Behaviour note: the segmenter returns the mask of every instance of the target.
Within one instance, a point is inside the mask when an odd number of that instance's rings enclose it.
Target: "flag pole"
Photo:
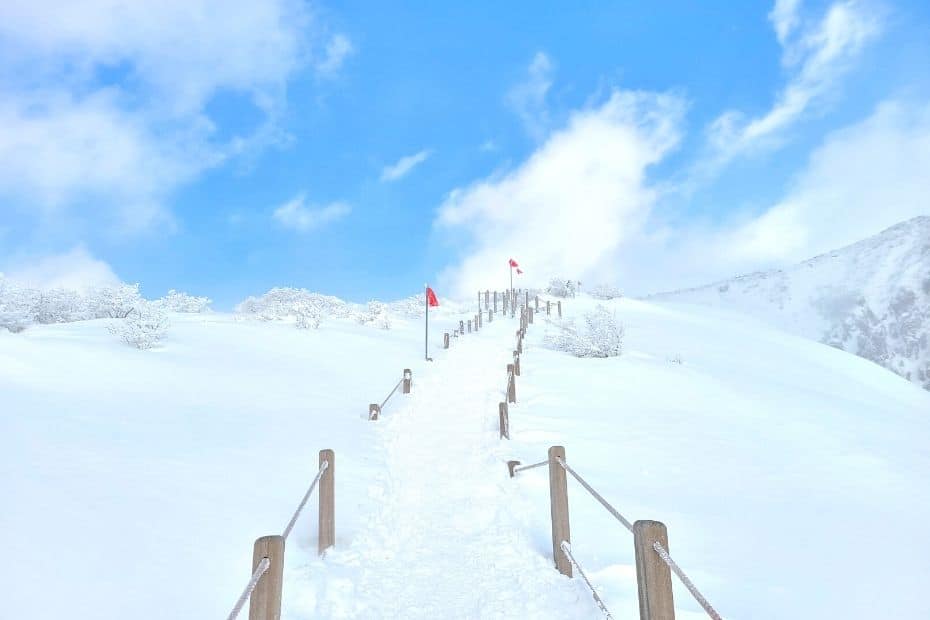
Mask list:
[[[429,362],[428,347],[428,336],[429,314],[429,296],[428,291],[429,287],[427,282],[425,285],[424,295],[425,299],[425,328],[424,351],[425,360]]]

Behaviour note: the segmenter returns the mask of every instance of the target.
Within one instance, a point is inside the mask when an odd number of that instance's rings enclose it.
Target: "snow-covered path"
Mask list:
[[[384,466],[370,492],[374,509],[360,535],[353,540],[347,550],[334,549],[323,563],[314,563],[311,572],[324,568],[325,574],[311,577],[316,587],[314,613],[321,617],[348,618],[594,618],[592,604],[578,584],[556,573],[547,554],[531,536],[525,521],[513,508],[513,482],[508,477],[497,429],[497,403],[502,399],[513,321],[500,321],[479,333],[462,338],[421,377],[415,377],[412,394],[390,402],[378,424]],[[307,587],[298,579],[293,588]]]

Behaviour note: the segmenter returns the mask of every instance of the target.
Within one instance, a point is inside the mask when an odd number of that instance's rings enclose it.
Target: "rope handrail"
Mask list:
[[[713,620],[723,620],[718,613],[710,604],[684,572],[671,557],[668,552],[659,541],[655,541],[653,547],[659,556],[679,578],[695,599]]]
[[[304,495],[296,510],[284,530],[282,537],[286,540],[291,532],[301,512],[319,481],[323,474],[329,466],[329,460],[324,460],[320,466],[319,470],[306,493]]]
[[[537,463],[518,467],[514,467],[514,473],[543,466],[548,464],[548,460]]]
[[[633,529],[632,523],[628,520],[613,507],[566,463],[560,457],[556,457],[557,462],[568,472],[596,499],[616,518],[632,533]]]
[[[598,606],[608,620],[613,620],[613,617],[598,594],[582,568],[575,559],[571,552],[571,545],[566,541],[562,541],[560,547],[563,552],[580,574],[590,590]]]
[[[259,563],[246,586],[227,618],[227,620],[235,620],[261,578],[270,566],[270,559],[265,556]]]
[[[381,404],[379,408],[383,409],[384,406],[388,401],[394,394],[398,388],[403,383],[404,377],[402,376],[401,378]]]

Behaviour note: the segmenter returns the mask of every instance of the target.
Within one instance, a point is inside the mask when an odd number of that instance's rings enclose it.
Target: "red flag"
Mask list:
[[[523,271],[521,269],[517,268],[516,272],[518,273],[516,274],[523,274]]]
[[[519,267],[519,265],[514,259],[510,258],[509,261],[509,266],[512,267]]]
[[[426,292],[428,306],[433,307],[437,307],[440,305],[438,299],[433,290],[429,287],[427,287]]]

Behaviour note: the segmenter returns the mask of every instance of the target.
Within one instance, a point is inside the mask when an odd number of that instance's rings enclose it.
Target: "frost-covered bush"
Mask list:
[[[212,300],[206,297],[193,296],[187,293],[177,291],[172,289],[162,298],[156,302],[169,312],[188,313],[201,313],[209,311]]]
[[[120,338],[125,342],[139,349],[147,349],[151,348],[161,341],[170,325],[165,309],[161,305],[151,302],[142,302],[125,317],[109,325],[109,331]]]
[[[580,288],[581,282],[559,278],[552,278],[548,287],[547,288],[547,292],[552,296],[565,298],[568,297],[575,297]]]
[[[125,318],[135,309],[144,302],[139,290],[139,284],[121,284],[114,286],[93,288],[86,293],[87,307],[93,318]]]
[[[376,300],[372,300],[368,302],[367,310],[359,313],[356,317],[357,322],[364,325],[369,325],[387,330],[391,328],[391,324],[387,307],[384,303]]]
[[[564,321],[560,324],[554,323],[555,332],[547,332],[543,344],[552,349],[569,353],[577,357],[595,357],[599,358],[619,356],[622,352],[623,326],[617,322],[615,314],[599,304],[594,311],[585,314],[583,327],[578,329],[573,321]]]
[[[606,284],[602,284],[596,286],[590,290],[590,295],[595,298],[603,300],[610,300],[622,297],[622,294],[616,286]]]
[[[323,318],[328,317],[346,318],[352,314],[351,306],[338,298],[310,292],[304,289],[286,288],[274,288],[259,297],[249,297],[237,306],[236,311],[242,317],[269,321],[287,319],[293,316],[298,322],[300,327],[316,327]]]

